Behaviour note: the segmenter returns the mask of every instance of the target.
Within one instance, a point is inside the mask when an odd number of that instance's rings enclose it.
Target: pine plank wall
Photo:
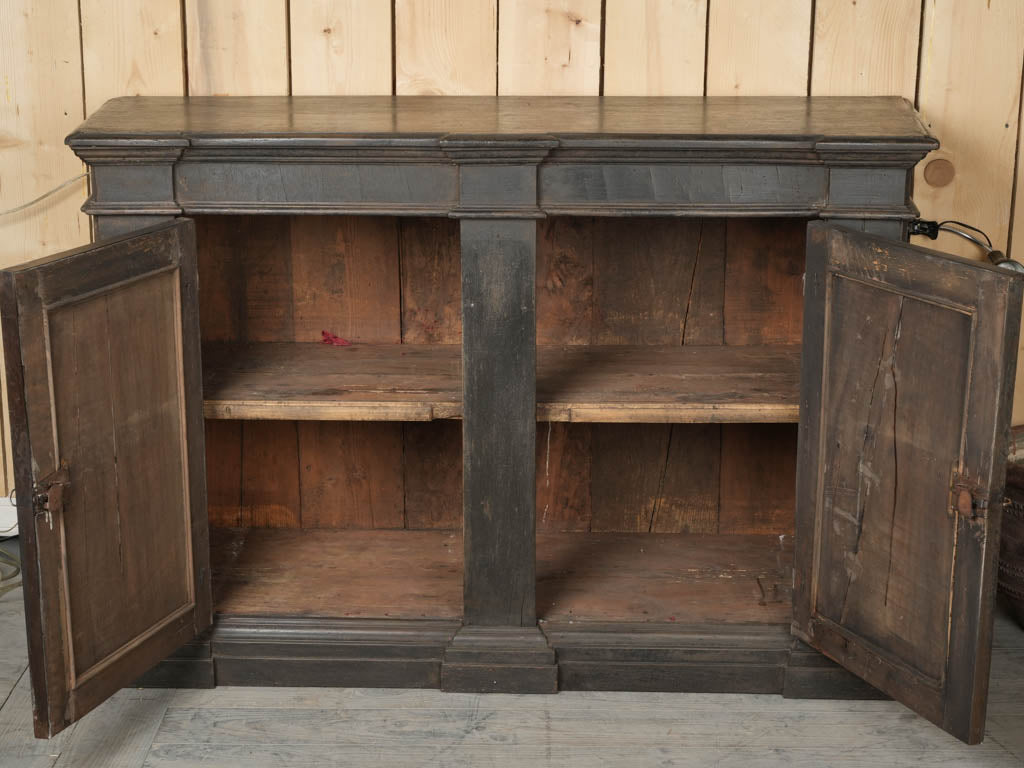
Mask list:
[[[926,218],[958,218],[986,229],[998,247],[1013,249],[1024,236],[1024,203],[1018,197],[1022,66],[1024,62],[1024,3],[1019,0],[0,0],[0,210],[18,205],[84,170],[62,138],[106,100],[119,95],[234,94],[585,94],[682,95],[767,94],[822,95],[898,94],[914,101],[944,146],[919,166],[915,197]],[[88,241],[89,219],[78,211],[88,191],[84,180],[30,211],[0,218],[0,265],[9,265]],[[965,243],[944,235],[937,246],[975,258],[978,254]],[[1020,392],[1015,407],[1015,423],[1024,423],[1024,394]],[[9,452],[5,447],[3,484],[10,478]]]

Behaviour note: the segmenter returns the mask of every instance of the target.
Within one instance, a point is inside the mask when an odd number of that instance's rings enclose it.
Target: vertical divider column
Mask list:
[[[461,225],[463,342],[462,349],[463,394],[464,534],[464,622],[470,626],[535,626],[535,519],[536,363],[535,285],[536,221],[531,219],[462,219]]]
[[[536,581],[535,488],[536,416],[536,327],[535,304],[537,218],[544,217],[537,200],[537,167],[557,141],[547,136],[462,136],[443,138],[441,147],[459,166],[459,205],[451,214],[461,219],[463,420],[464,625],[446,649],[442,665],[441,687],[451,691],[555,692],[558,684],[555,657],[537,623],[535,600]]]

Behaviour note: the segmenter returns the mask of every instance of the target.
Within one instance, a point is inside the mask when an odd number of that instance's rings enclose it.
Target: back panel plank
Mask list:
[[[639,344],[682,345],[690,292],[696,270],[702,221],[650,220],[640,231],[628,221],[613,219],[596,219],[594,229],[594,341],[605,344]],[[671,426],[651,424],[640,427],[603,426],[596,428],[593,442],[592,531],[649,532],[667,471]]]
[[[402,426],[395,423],[327,422],[298,422],[298,437],[300,472],[301,522],[302,528],[404,528],[404,510],[402,465],[392,459],[402,451]]]

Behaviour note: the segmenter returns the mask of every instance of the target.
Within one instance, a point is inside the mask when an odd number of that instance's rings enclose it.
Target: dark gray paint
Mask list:
[[[526,626],[535,625],[535,523],[536,371],[535,280],[536,227],[534,220],[500,219],[462,219],[461,230],[463,332],[464,582],[464,619],[467,624]]]
[[[113,100],[67,140],[94,172],[93,196],[86,205],[101,239],[189,213],[445,215],[462,218],[465,394],[465,614],[468,627],[536,627],[534,526],[535,356],[534,290],[536,218],[549,214],[665,216],[821,216],[863,231],[899,238],[916,210],[908,195],[914,164],[938,145],[905,99],[698,98],[374,97],[157,97]],[[563,686],[721,690],[782,690],[786,650],[780,643],[750,645],[744,628],[720,628],[713,638],[678,637],[656,652],[645,633],[621,624],[599,636],[559,635]],[[416,684],[439,679],[441,653],[455,629],[439,643],[430,622],[412,622],[431,638],[414,642],[395,657],[401,664],[356,675],[367,654],[388,657],[395,635],[390,622],[378,638],[365,626],[297,627],[264,617],[224,626],[212,656],[225,651],[222,681],[311,684],[317,681]],[[472,659],[452,647],[452,682],[497,666],[516,648],[537,651],[534,635],[510,632],[501,651],[477,641]],[[830,671],[802,673],[800,687],[786,676],[786,689],[811,691]],[[531,673],[535,682],[549,680],[541,663]],[[527,678],[511,676],[500,685],[523,686]],[[463,644],[480,636],[460,633]],[[455,670],[458,662],[480,668]]]

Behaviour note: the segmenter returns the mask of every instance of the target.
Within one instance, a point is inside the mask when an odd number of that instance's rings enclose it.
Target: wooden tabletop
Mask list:
[[[375,96],[215,97],[127,97],[111,100],[67,138],[72,145],[121,139],[154,139],[192,143],[271,139],[314,140],[373,138],[386,141],[416,141],[422,145],[436,145],[442,137],[454,135],[491,136],[501,138],[543,136],[557,138],[563,146],[589,139],[673,139],[784,141],[811,146],[825,142],[938,146],[911,104],[901,97],[524,97]]]

